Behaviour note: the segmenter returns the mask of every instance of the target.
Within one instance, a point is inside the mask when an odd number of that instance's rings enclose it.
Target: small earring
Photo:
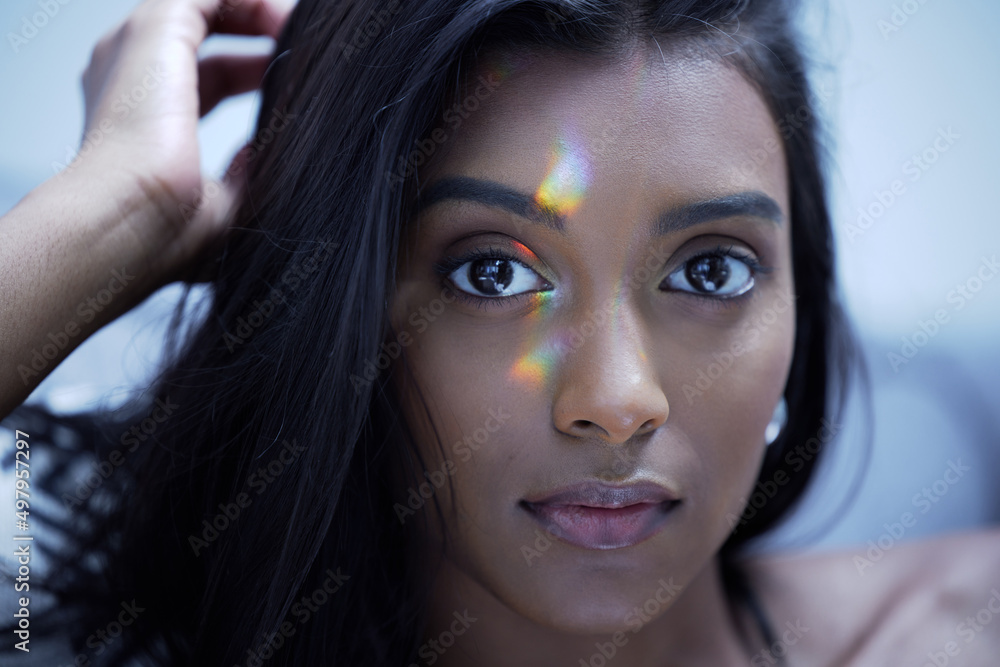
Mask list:
[[[773,415],[765,430],[765,443],[768,447],[777,439],[787,422],[787,403],[783,395],[775,408]]]

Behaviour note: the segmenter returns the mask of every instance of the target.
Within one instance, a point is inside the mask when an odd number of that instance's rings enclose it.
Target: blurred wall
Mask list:
[[[784,535],[816,535],[816,546],[895,540],[903,515],[912,514],[901,540],[1000,521],[1000,487],[995,483],[1000,467],[1000,245],[1000,227],[992,198],[998,183],[1000,142],[995,112],[1000,101],[1000,57],[992,27],[1000,17],[1000,4],[986,0],[933,1],[846,0],[828,5],[812,2],[805,26],[813,44],[816,82],[829,93],[826,114],[831,126],[830,157],[833,212],[842,292],[863,346],[871,376],[873,447],[865,451],[863,414],[857,402],[851,406],[833,456],[811,499]],[[859,485],[857,467],[867,461],[867,473]]]

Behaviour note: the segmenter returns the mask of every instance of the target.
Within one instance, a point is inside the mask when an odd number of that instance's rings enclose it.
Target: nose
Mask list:
[[[610,444],[623,444],[633,437],[650,433],[664,424],[669,416],[668,401],[660,385],[657,369],[644,352],[641,328],[637,321],[628,317],[626,312],[618,311],[599,326],[574,327],[582,342],[563,359],[552,406],[554,426],[561,432],[578,437],[598,438]],[[592,335],[584,336],[580,333],[589,331]]]

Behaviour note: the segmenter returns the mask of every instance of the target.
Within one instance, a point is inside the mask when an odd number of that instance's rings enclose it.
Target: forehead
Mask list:
[[[761,96],[742,74],[716,58],[662,51],[652,42],[615,58],[569,53],[536,54],[518,58],[518,66],[504,78],[491,77],[491,66],[484,66],[457,105],[443,115],[446,138],[420,174],[425,185],[440,176],[459,175],[495,180],[526,192],[540,193],[548,187],[573,207],[586,206],[589,201],[612,192],[659,205],[744,190],[768,191],[783,207],[787,197],[784,155],[778,130]]]

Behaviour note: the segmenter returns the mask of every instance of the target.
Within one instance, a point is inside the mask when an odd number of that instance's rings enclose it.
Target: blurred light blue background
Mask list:
[[[874,444],[865,476],[859,479],[858,468],[867,458],[860,401],[853,402],[833,454],[801,513],[776,537],[774,546],[832,547],[876,540],[907,511],[917,517],[903,539],[1000,522],[1000,288],[1000,274],[968,299],[956,295],[959,284],[974,290],[982,262],[1000,255],[1000,227],[994,196],[1000,187],[998,111],[1000,104],[1000,54],[994,33],[1000,21],[1000,4],[990,0],[923,1],[846,0],[833,3],[809,2],[804,24],[816,85],[829,92],[824,111],[830,125],[831,186],[842,290],[871,367]],[[80,78],[94,44],[138,3],[130,0],[70,0],[24,45],[10,40],[40,8],[37,0],[12,0],[0,6],[0,64],[5,101],[0,109],[0,211],[6,211],[78,147],[84,118]],[[127,390],[148,381],[157,364],[161,333],[180,290],[172,285],[89,340],[37,389],[31,399],[65,410],[114,401]],[[221,105],[204,120],[200,137],[206,174],[221,174],[236,149],[251,137],[256,110],[255,94],[246,94]],[[214,38],[205,49],[267,51],[270,41]],[[893,368],[888,354],[902,355],[905,338],[918,345],[915,356]],[[969,468],[952,484],[940,481],[956,461]],[[942,309],[948,321],[935,328],[927,323]],[[859,225],[859,208],[871,215]],[[917,497],[927,488],[934,502]]]

